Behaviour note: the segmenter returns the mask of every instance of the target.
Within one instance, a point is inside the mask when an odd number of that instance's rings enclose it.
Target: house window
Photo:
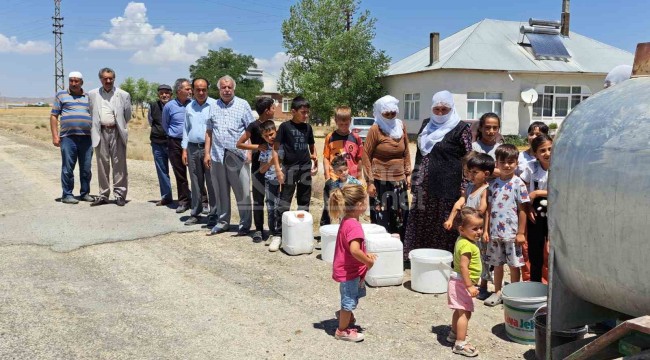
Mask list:
[[[292,99],[284,98],[282,100],[282,111],[283,113],[287,113],[290,112],[291,104]]]
[[[501,118],[502,106],[502,93],[494,92],[467,92],[467,120],[475,120],[480,118],[483,114],[491,112],[496,114]]]
[[[588,98],[591,94],[590,88],[583,86],[560,86],[544,85],[537,88],[539,95],[538,99],[533,105],[533,118],[537,120],[561,120],[565,117],[582,101]]]
[[[405,107],[404,120],[418,120],[420,117],[419,113],[420,103],[420,93],[411,93],[409,94],[405,94],[404,101]]]

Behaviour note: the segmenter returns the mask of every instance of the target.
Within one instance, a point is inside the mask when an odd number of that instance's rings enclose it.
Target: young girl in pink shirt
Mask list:
[[[363,340],[363,334],[358,333],[355,324],[356,320],[353,313],[357,306],[360,298],[365,296],[365,289],[364,280],[367,270],[373,266],[376,255],[366,253],[365,238],[362,226],[359,222],[359,216],[365,213],[368,206],[368,196],[362,185],[348,184],[339,189],[335,189],[330,195],[330,214],[332,220],[341,219],[335,247],[332,278],[340,283],[341,307],[337,314],[339,324],[334,337],[339,340],[358,342]]]

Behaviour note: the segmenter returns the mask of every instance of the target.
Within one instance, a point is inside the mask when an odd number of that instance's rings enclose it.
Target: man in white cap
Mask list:
[[[131,118],[132,108],[130,95],[125,91],[114,86],[115,72],[109,68],[102,68],[99,72],[99,76],[102,86],[89,92],[90,112],[92,116],[92,129],[91,134],[92,144],[96,149],[99,189],[99,195],[90,206],[106,205],[111,192],[109,179],[110,165],[112,168],[113,190],[117,206],[125,206],[128,184],[128,177],[126,161],[126,149],[128,138],[127,124]]]
[[[74,182],[74,170],[78,158],[79,161],[80,193],[79,200],[91,202],[95,199],[90,195],[91,165],[93,150],[91,144],[91,129],[92,121],[89,108],[88,94],[82,90],[83,78],[82,73],[74,71],[69,74],[69,89],[59,91],[55,97],[50,116],[50,122],[53,145],[61,148],[62,162],[61,180],[62,192],[61,202],[67,204],[76,204],[80,201],[73,196]]]
[[[164,106],[171,100],[172,88],[168,85],[162,84],[157,87],[158,95],[158,100],[149,103],[149,107],[148,122],[151,127],[150,138],[154,161],[160,188],[161,200],[155,203],[158,206],[164,206],[172,203],[172,192],[169,171],[168,137],[162,125],[162,115]]]

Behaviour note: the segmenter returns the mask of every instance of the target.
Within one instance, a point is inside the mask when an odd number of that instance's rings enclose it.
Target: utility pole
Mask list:
[[[60,6],[61,0],[54,0],[55,8],[54,16],[52,17],[53,21],[53,32],[55,36],[55,75],[54,73],[55,81],[55,93],[61,90],[65,89],[64,77],[63,60],[62,35],[63,22],[63,18],[60,14]]]

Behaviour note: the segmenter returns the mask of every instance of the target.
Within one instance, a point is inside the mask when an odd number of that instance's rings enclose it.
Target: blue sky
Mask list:
[[[273,74],[278,74],[286,58],[282,44],[281,23],[288,15],[288,9],[297,0],[233,0],[229,1],[199,0],[163,0],[132,2],[120,0],[98,1],[62,0],[64,59],[65,74],[76,69],[84,74],[86,90],[99,86],[96,73],[102,67],[107,66],[116,69],[118,85],[127,76],[163,83],[172,83],[175,78],[188,76],[188,66],[209,49],[229,47],[238,52],[255,56],[260,67]],[[560,20],[561,0],[514,0],[470,1],[404,0],[400,1],[362,0],[361,9],[368,9],[377,20],[375,46],[385,51],[395,62],[427,46],[429,32],[440,32],[443,38],[485,18],[526,22],[529,17]],[[51,97],[54,92],[54,41],[52,30],[53,0],[2,0],[0,10],[0,97]],[[571,30],[633,53],[638,42],[650,41],[650,8],[647,0],[624,0],[613,6],[612,0],[573,0],[571,4]]]

